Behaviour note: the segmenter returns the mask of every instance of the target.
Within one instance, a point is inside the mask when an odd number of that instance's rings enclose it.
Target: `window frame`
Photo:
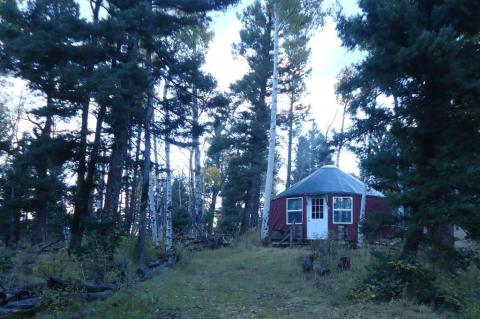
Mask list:
[[[296,225],[303,224],[303,207],[304,209],[303,197],[293,197],[291,198],[286,198],[286,224],[289,225]],[[293,200],[295,199],[300,199],[301,203],[301,209],[299,210],[289,210],[288,207],[288,202],[289,200]],[[295,223],[289,223],[289,212],[300,212],[301,220],[300,222]]]
[[[311,214],[310,218],[313,220],[321,220],[325,218],[324,210],[326,202],[326,201],[325,197],[319,196],[321,197],[312,197],[311,200]],[[313,218],[313,214],[316,213],[318,213],[319,218]],[[316,200],[319,200],[319,204],[318,205],[314,205],[314,201]],[[318,212],[314,212],[314,207],[318,207],[319,209],[319,211]]]
[[[353,207],[353,197],[351,196],[333,196],[332,201],[332,223],[336,225],[349,225],[353,224]],[[345,209],[341,208],[339,209],[335,209],[335,199],[336,199],[338,198],[343,199],[341,198],[346,198],[350,199],[351,203],[351,208],[349,209]],[[342,212],[346,211],[350,211],[350,217],[351,215],[350,222],[336,222],[335,219],[335,211],[340,211]]]

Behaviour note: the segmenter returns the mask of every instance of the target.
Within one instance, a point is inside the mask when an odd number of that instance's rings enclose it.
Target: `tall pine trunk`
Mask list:
[[[47,217],[49,209],[50,200],[45,200],[47,196],[46,192],[51,191],[43,188],[46,186],[40,186],[36,188],[37,193],[36,197],[43,199],[41,203],[37,212],[36,220],[37,224],[37,243],[46,243],[47,239]],[[41,134],[39,138],[40,139],[46,142],[51,138],[52,129],[53,125],[53,119],[51,115],[47,115],[44,127],[42,129]],[[43,185],[45,180],[48,176],[48,168],[44,162],[38,162],[36,168],[39,179],[43,181]],[[47,107],[48,113],[53,107],[53,103],[52,99],[48,95],[47,100]]]
[[[101,104],[97,118],[94,140],[88,165],[84,182],[80,184],[78,192],[78,200],[75,207],[71,225],[70,250],[75,250],[80,248],[85,228],[85,218],[88,216],[92,192],[94,185],[94,180],[96,173],[96,166],[100,155],[101,139],[101,132],[106,110],[106,106]]]
[[[131,121],[131,116],[128,110],[124,108],[115,112],[114,118],[115,125],[113,125],[114,136],[114,140],[110,157],[107,181],[104,207],[102,213],[102,219],[116,223],[117,221],[117,216],[120,192],[122,187],[122,173],[128,145],[128,131]]]
[[[8,239],[6,244],[11,248],[16,248],[18,242],[20,238],[20,223],[21,213],[20,209],[16,208],[12,214],[11,218],[11,222],[9,226],[9,232]],[[16,197],[15,191],[15,190],[14,186],[10,187],[10,199],[13,203]]]
[[[88,180],[90,171],[93,163],[93,175],[98,155],[98,147],[93,146],[92,153],[90,157],[90,162],[87,166],[87,147],[88,121],[90,105],[90,97],[88,94],[82,105],[82,115],[79,160],[77,172],[77,188],[75,200],[73,217],[72,217],[69,249],[80,249],[84,231],[85,218],[88,214],[90,194],[93,186],[93,179],[90,174],[91,181]],[[99,19],[99,12],[103,0],[96,0],[93,9],[93,24],[96,25]],[[100,113],[105,112],[101,105],[98,117],[95,134],[94,144],[99,143],[97,140],[97,131],[100,132],[103,121],[103,113],[100,117]],[[96,46],[96,40],[94,37],[92,45]],[[88,71],[92,73],[93,69],[91,66]]]
[[[112,128],[114,137],[110,159],[106,190],[104,207],[102,211],[102,221],[112,225],[104,230],[104,243],[110,258],[113,258],[113,251],[116,238],[118,218],[119,197],[122,187],[122,174],[127,153],[128,147],[129,130],[131,125],[132,117],[128,105],[117,105],[117,108],[112,112],[113,118]],[[137,62],[139,50],[138,45],[138,34],[132,34],[131,47],[129,51],[129,62]],[[128,89],[133,88],[133,82],[130,80],[125,83]]]
[[[140,125],[137,129],[136,143],[135,156],[133,166],[133,174],[132,189],[130,197],[129,210],[128,208],[127,213],[125,219],[124,231],[126,234],[130,234],[132,230],[132,226],[134,223],[136,218],[136,214],[138,194],[138,186],[139,172],[138,165],[140,158],[140,150],[141,138],[142,130]]]
[[[279,57],[279,25],[277,7],[276,1],[273,8],[274,12],[274,40],[273,73],[272,96],[272,101],[270,125],[270,130],[268,154],[268,159],[266,180],[264,196],[264,205],[262,218],[261,237],[262,240],[266,240],[268,236],[269,226],[270,203],[273,185],[273,177],[275,153],[276,133],[277,102],[279,70],[278,72]]]

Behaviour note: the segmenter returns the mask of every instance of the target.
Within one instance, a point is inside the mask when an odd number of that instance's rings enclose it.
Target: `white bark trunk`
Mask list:
[[[161,179],[159,165],[157,139],[155,135],[153,140],[154,146],[154,158],[156,166],[155,173],[155,183],[154,202],[154,206],[157,216],[158,224],[157,229],[158,227],[158,234],[159,240],[163,240],[164,238],[165,217],[163,212],[160,208],[161,200],[160,201],[161,187]]]
[[[277,7],[276,1],[274,4],[274,39],[273,74],[272,97],[272,101],[270,125],[269,147],[268,152],[268,162],[264,198],[264,204],[262,217],[261,238],[262,240],[266,240],[268,236],[269,224],[270,203],[273,184],[273,176],[275,152],[276,134],[277,101],[278,87],[278,81],[279,73],[278,75],[279,52],[279,25]]]
[[[345,120],[347,108],[347,104],[346,101],[343,110],[341,126],[341,132],[339,132],[343,135],[344,131],[345,125]],[[339,167],[341,153],[343,146],[343,136],[338,147],[338,151],[336,161],[336,166]]]
[[[165,240],[165,248],[166,252],[172,251],[173,245],[173,239],[172,216],[172,187],[171,174],[170,151],[170,143],[166,141],[165,145],[166,167],[166,206],[165,210],[166,214],[166,218],[165,233],[166,233]]]
[[[362,247],[364,243],[364,238],[363,233],[359,230],[361,230],[361,225],[365,219],[366,206],[367,186],[365,183],[364,185],[361,200],[361,204],[359,220],[358,227],[358,234],[357,239],[358,237],[358,247]]]
[[[194,176],[193,193],[194,221],[193,225],[195,234],[197,238],[202,238],[204,235],[203,205],[201,175],[201,164],[200,141],[200,137],[198,133],[199,123],[199,113],[198,102],[195,96],[194,98],[193,109],[193,121],[194,135],[192,140],[193,144],[194,158]],[[196,90],[194,87],[193,92],[196,96]],[[195,50],[196,53],[196,47]]]
[[[194,199],[195,221],[195,230],[197,234],[197,237],[202,237],[203,233],[204,226],[203,219],[203,204],[201,184],[201,175],[200,152],[199,139],[198,137],[193,140],[194,148]]]
[[[156,202],[154,194],[154,185],[156,185],[156,177],[152,171],[150,177],[151,181],[149,185],[148,200],[149,198],[149,207],[151,218],[151,224],[152,240],[154,247],[158,247],[159,245],[158,226],[158,213],[156,207]]]
[[[165,161],[166,169],[165,194],[166,198],[165,203],[165,250],[168,254],[173,248],[173,238],[172,215],[172,176],[171,172],[170,149],[170,143],[167,137],[165,141]],[[163,100],[166,101],[167,97],[168,87],[168,83],[166,80],[164,87],[163,96]],[[168,124],[169,118],[169,111],[167,107],[165,114],[167,122]]]

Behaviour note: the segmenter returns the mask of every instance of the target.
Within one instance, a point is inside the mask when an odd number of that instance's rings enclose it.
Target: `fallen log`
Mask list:
[[[49,248],[63,241],[63,239],[59,239],[55,241],[54,241],[39,248],[37,254],[40,254],[47,251]],[[61,248],[58,248],[54,250],[57,250]],[[63,248],[63,245],[62,246]]]
[[[14,301],[9,302],[8,304],[2,307],[2,308],[13,309],[27,310],[35,308],[38,304],[40,299],[36,298],[28,298],[30,299],[26,299]]]
[[[27,299],[20,300],[12,301],[5,305],[0,307],[0,317],[8,317],[13,315],[22,314],[31,314],[37,311],[40,303],[38,298],[31,298]]]
[[[167,262],[167,263],[161,265],[153,268],[145,269],[141,269],[141,268],[137,270],[137,275],[139,276],[139,280],[141,281],[145,281],[166,270],[172,264]]]
[[[88,292],[81,295],[81,299],[88,302],[90,301],[101,300],[105,299],[113,295],[116,292],[113,290],[104,290],[106,291],[94,292]]]
[[[167,261],[168,263],[168,258],[162,258],[164,259],[155,260],[157,261],[152,261],[147,263],[148,268],[155,268],[160,266],[166,263]]]
[[[144,281],[149,279],[158,274],[164,271],[168,268],[174,265],[180,261],[181,257],[179,254],[174,254],[162,263],[154,263],[159,265],[154,267],[150,267],[146,269],[142,268],[139,268],[136,272],[138,276],[140,281]]]
[[[109,290],[113,291],[117,290],[121,287],[116,284],[105,284],[91,285],[83,283],[79,281],[67,281],[56,278],[50,277],[47,281],[47,286],[52,289],[61,290],[72,289],[84,292],[94,293],[101,292]]]
[[[7,304],[12,301],[28,299],[38,296],[41,291],[46,287],[46,283],[39,283],[37,284],[28,285],[20,287],[8,292],[4,292],[0,294],[0,304],[3,305]]]

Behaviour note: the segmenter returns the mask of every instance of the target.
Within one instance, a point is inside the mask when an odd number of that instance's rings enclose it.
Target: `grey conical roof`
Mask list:
[[[337,167],[332,165],[326,165],[313,173],[296,183],[286,190],[278,195],[277,197],[312,195],[328,194],[332,193],[342,195],[362,195],[364,183],[352,176],[344,172]],[[371,188],[367,188],[367,196],[385,197],[382,193]]]

